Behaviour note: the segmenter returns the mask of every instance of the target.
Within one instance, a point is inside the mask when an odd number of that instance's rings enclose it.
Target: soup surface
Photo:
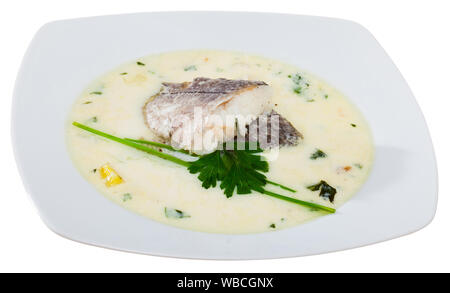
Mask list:
[[[235,52],[204,50],[193,50],[166,53],[144,57],[119,67],[91,83],[75,102],[68,117],[66,139],[70,155],[79,172],[108,199],[131,211],[160,222],[192,230],[219,233],[249,233],[271,231],[293,226],[327,214],[318,210],[284,201],[258,193],[241,195],[235,194],[228,199],[219,187],[204,189],[196,174],[190,174],[184,167],[95,135],[75,127],[71,123],[75,121],[120,137],[153,140],[158,140],[144,121],[143,108],[149,98],[159,92],[163,82],[186,82],[198,77],[237,79],[264,81],[273,89],[272,104],[274,109],[285,118],[302,134],[303,138],[297,146],[282,147],[277,151],[265,151],[269,165],[269,172],[265,174],[271,180],[296,189],[295,194],[271,185],[270,190],[295,198],[335,208],[339,207],[357,191],[366,179],[371,168],[374,151],[369,127],[359,111],[338,91],[320,79],[295,67],[272,59]],[[308,188],[323,181],[337,190],[332,203],[329,198],[320,195],[321,189]],[[106,184],[104,165],[121,177],[119,184]]]

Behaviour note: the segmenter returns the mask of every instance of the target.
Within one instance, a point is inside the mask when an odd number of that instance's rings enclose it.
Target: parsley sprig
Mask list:
[[[297,192],[290,188],[268,180],[263,173],[268,172],[269,167],[267,161],[263,160],[261,153],[262,151],[258,146],[256,150],[249,150],[247,143],[244,150],[237,149],[236,143],[233,150],[217,150],[212,153],[200,156],[196,161],[185,161],[174,156],[167,154],[144,145],[150,145],[155,147],[164,148],[173,151],[177,151],[170,146],[159,143],[142,140],[137,140],[117,137],[112,135],[92,128],[74,121],[73,125],[84,130],[100,136],[172,162],[185,167],[193,174],[199,174],[198,178],[202,183],[202,187],[207,189],[218,185],[223,191],[227,198],[233,196],[234,192],[238,194],[249,194],[254,191],[282,200],[320,210],[330,213],[334,213],[336,209],[325,206],[282,195],[265,189],[266,184],[270,184],[292,192]]]
[[[238,150],[236,143],[233,150],[217,150],[212,153],[202,156],[188,167],[189,172],[193,174],[199,173],[198,178],[202,183],[202,187],[206,188],[215,187],[220,180],[220,186],[227,198],[231,197],[236,189],[236,194],[250,194],[253,190],[263,193],[263,186],[268,183],[266,177],[262,172],[268,172],[268,163],[259,155],[262,151],[259,147],[255,150],[250,150],[247,143],[245,150]]]

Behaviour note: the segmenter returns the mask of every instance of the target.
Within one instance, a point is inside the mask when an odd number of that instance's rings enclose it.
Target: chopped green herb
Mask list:
[[[89,93],[92,95],[102,95],[102,92],[100,91],[94,91]]]
[[[296,87],[293,89],[293,92],[299,95],[302,93],[302,87],[300,86]]]
[[[313,185],[306,187],[312,191],[316,191],[320,189],[319,197],[320,196],[326,198],[331,202],[333,203],[336,192],[337,192],[336,189],[331,186],[326,182],[323,180],[320,181],[320,182],[314,185]]]
[[[288,78],[290,78],[294,84],[293,91],[295,94],[299,95],[303,95],[306,89],[307,89],[311,86],[310,85],[299,73],[297,73],[293,75],[288,75]],[[310,102],[314,101],[313,99],[309,99],[308,102]]]
[[[360,169],[364,168],[363,167],[361,164],[357,163],[355,163],[354,166]]]
[[[94,173],[96,173],[97,169],[95,168],[91,171]]]
[[[91,121],[95,123],[98,122],[98,118],[95,116],[91,118]]]
[[[82,104],[91,104],[93,102],[91,101],[87,101]]]
[[[145,66],[145,63],[143,63],[139,61],[135,62],[137,63],[137,65],[141,66]]]
[[[125,193],[124,195],[123,193],[122,200],[124,202],[128,201],[132,199],[132,195],[129,193]]]
[[[328,97],[328,94],[325,94],[324,97],[326,99],[328,99],[329,95]]]
[[[274,223],[272,223],[269,227],[273,229],[277,228],[276,227],[276,224]]]
[[[279,219],[282,221],[280,222],[283,222],[287,219],[284,218]]]
[[[323,158],[327,157],[327,154],[322,151],[323,150],[318,149],[312,154],[311,154],[310,158],[311,160],[315,160],[319,158]]]
[[[125,72],[121,72],[123,73],[120,73],[120,75],[127,75],[129,73]]]
[[[198,68],[194,65],[191,65],[186,67],[185,66],[184,71],[196,71],[197,69]]]
[[[352,127],[357,127],[357,125],[352,123],[351,124]]]
[[[167,218],[188,218],[191,216],[189,215],[188,215],[184,212],[180,210],[176,209],[170,208],[165,207],[164,211]]]
[[[297,73],[298,74],[296,74],[293,76],[290,75],[287,77],[291,78],[292,81],[297,85],[299,85],[302,79],[302,76],[301,75]]]

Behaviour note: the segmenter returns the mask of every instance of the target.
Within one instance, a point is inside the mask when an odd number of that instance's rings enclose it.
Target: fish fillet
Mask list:
[[[161,91],[149,99],[143,108],[145,120],[149,128],[158,136],[175,147],[191,151],[200,154],[214,151],[220,143],[233,140],[237,133],[245,135],[248,125],[259,116],[270,109],[270,102],[272,90],[264,81],[230,80],[221,78],[213,79],[198,77],[191,82],[175,83],[163,83]]]

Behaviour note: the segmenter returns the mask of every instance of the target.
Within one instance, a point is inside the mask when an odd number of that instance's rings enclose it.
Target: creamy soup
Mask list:
[[[70,155],[79,172],[104,196],[126,209],[159,222],[191,230],[219,233],[248,233],[272,231],[294,226],[321,216],[334,216],[323,211],[285,201],[256,192],[227,198],[219,187],[205,189],[197,178],[198,174],[190,174],[184,167],[82,130],[72,125],[73,120],[119,137],[158,141],[158,137],[152,132],[144,121],[143,108],[149,98],[159,92],[163,82],[185,82],[200,77],[264,81],[273,89],[271,103],[274,109],[290,122],[304,137],[296,146],[280,147],[279,152],[265,151],[270,169],[265,175],[271,180],[296,189],[295,193],[273,186],[266,186],[270,190],[291,197],[337,209],[354,195],[366,179],[371,168],[374,152],[370,130],[363,116],[345,96],[330,85],[311,74],[295,67],[272,59],[235,52],[204,50],[193,50],[166,53],[144,57],[119,67],[91,83],[76,100],[69,114],[67,125],[67,143]],[[323,181],[336,190],[332,203],[329,197],[321,196],[322,190],[320,184]],[[117,176],[117,182],[107,182],[109,171]]]

